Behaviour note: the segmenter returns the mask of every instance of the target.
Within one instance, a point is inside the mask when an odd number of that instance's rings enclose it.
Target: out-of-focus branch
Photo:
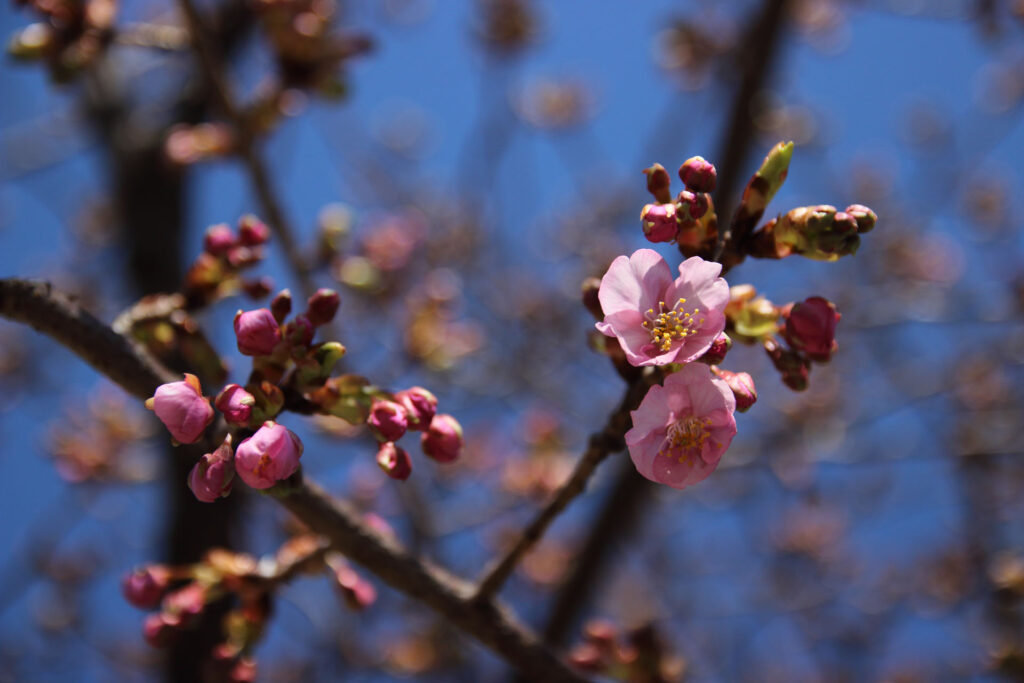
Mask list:
[[[477,600],[486,600],[492,597],[500,590],[524,555],[537,543],[553,521],[585,488],[587,483],[600,463],[612,453],[620,451],[626,446],[622,438],[630,426],[630,411],[635,410],[649,386],[641,377],[629,386],[616,410],[610,415],[603,429],[590,435],[587,449],[579,460],[570,476],[555,493],[549,502],[523,531],[519,539],[500,560],[496,562],[481,581],[477,590]]]
[[[304,481],[288,495],[276,499],[309,528],[328,539],[333,547],[375,574],[392,587],[428,605],[462,630],[499,654],[531,680],[556,681],[584,681],[549,651],[501,605],[474,600],[473,586],[437,566],[412,556],[393,539],[383,535],[364,524],[356,511],[346,504],[333,499],[313,482]],[[47,284],[3,278],[0,282],[0,315],[29,325],[60,342],[136,397],[148,399],[159,385],[177,378],[146,354]]]
[[[185,16],[194,49],[206,78],[209,82],[218,105],[233,127],[236,137],[238,155],[242,161],[265,218],[279,240],[287,260],[298,281],[305,299],[309,297],[315,289],[308,267],[299,250],[294,231],[285,214],[265,164],[257,148],[255,139],[244,113],[237,104],[221,63],[210,41],[202,18],[192,0],[179,0],[179,4]]]

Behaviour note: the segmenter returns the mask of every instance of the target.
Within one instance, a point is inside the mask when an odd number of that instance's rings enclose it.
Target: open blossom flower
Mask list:
[[[737,431],[734,415],[736,401],[732,391],[725,381],[712,377],[710,369],[705,364],[689,364],[666,378],[663,386],[655,385],[649,390],[637,410],[631,412],[633,427],[625,436],[631,458],[638,471],[648,479],[681,489],[701,481],[712,473]]]
[[[253,436],[240,442],[235,454],[235,468],[237,473],[247,485],[257,489],[266,489],[291,476],[298,468],[303,449],[303,445],[297,436],[285,427],[272,421],[266,421]]]
[[[146,407],[152,410],[170,432],[174,440],[180,443],[193,443],[199,438],[214,418],[214,411],[209,399],[203,396],[198,377],[186,373],[184,381],[175,382],[164,384],[157,388],[155,395],[145,402]]]
[[[641,248],[631,256],[620,256],[614,260],[602,280],[598,295],[605,318],[596,328],[605,335],[617,337],[629,362],[634,366],[659,365],[691,362],[708,350],[725,325],[724,309],[729,300],[729,288],[725,280],[720,277],[721,265],[693,256],[679,266],[680,276],[673,280],[669,266],[656,251]]]

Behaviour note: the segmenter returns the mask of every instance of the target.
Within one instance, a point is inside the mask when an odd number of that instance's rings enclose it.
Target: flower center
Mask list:
[[[645,320],[641,325],[650,332],[653,344],[663,352],[668,352],[674,342],[684,340],[688,337],[696,334],[701,325],[704,321],[703,317],[695,319],[700,309],[696,308],[691,312],[685,311],[684,306],[686,299],[681,297],[670,309],[664,301],[659,302],[658,310],[648,309],[644,316]]]
[[[711,420],[705,417],[686,416],[669,425],[666,437],[658,454],[663,456],[675,458],[681,463],[687,463],[699,457],[703,449],[704,444],[709,440]]]

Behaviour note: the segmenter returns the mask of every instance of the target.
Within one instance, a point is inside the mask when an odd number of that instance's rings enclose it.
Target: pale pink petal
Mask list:
[[[602,279],[598,295],[603,310],[606,316],[625,310],[643,311],[656,306],[659,300],[672,282],[671,272],[667,263],[656,251],[648,249],[639,249],[631,257],[620,256],[614,260]]]

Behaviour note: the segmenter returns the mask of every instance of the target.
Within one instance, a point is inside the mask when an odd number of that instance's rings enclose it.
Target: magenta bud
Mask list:
[[[703,217],[709,207],[706,195],[702,193],[695,193],[689,190],[684,190],[679,193],[676,200],[679,208],[678,213],[683,220],[691,220],[696,221]]]
[[[737,373],[719,369],[715,373],[717,377],[725,381],[731,389],[736,400],[736,410],[740,412],[744,412],[750,408],[757,400],[757,394],[754,382],[752,378],[748,373],[742,372]]]
[[[863,205],[856,204],[846,207],[845,213],[853,216],[857,223],[859,233],[865,233],[871,231],[874,227],[877,221],[877,216],[874,211]]]
[[[671,179],[667,171],[661,164],[656,163],[643,171],[647,178],[647,188],[658,203],[668,203],[671,199],[670,189]]]
[[[717,173],[715,166],[700,156],[695,156],[684,162],[679,169],[679,176],[688,190],[698,193],[711,193],[716,189]]]
[[[153,410],[156,415],[167,428],[175,440],[180,443],[192,443],[198,440],[213,419],[214,412],[209,399],[203,396],[198,378],[186,372],[184,381],[169,383],[159,386],[153,397],[144,402],[147,408]]]
[[[239,220],[238,226],[240,242],[247,246],[258,246],[264,244],[269,240],[270,234],[269,228],[261,221],[256,217],[252,215],[244,215]]]
[[[676,216],[676,205],[672,203],[664,204],[649,204],[644,206],[641,215],[642,226],[645,237],[650,241],[656,243],[674,241],[679,228]]]
[[[718,335],[712,343],[708,350],[699,360],[710,365],[717,365],[722,363],[732,346],[732,341],[730,337],[723,332]]]
[[[412,468],[410,459],[406,451],[399,447],[394,443],[389,441],[380,444],[377,455],[377,462],[379,466],[389,477],[399,480],[405,480],[410,476]]]
[[[296,347],[307,347],[311,344],[315,334],[315,328],[306,315],[300,314],[293,318],[284,328],[284,337],[291,346]]]
[[[168,588],[170,581],[170,572],[166,567],[159,565],[150,565],[135,570],[125,575],[122,581],[122,592],[126,600],[135,607],[146,609],[153,608],[159,605]]]
[[[224,416],[227,422],[234,425],[246,425],[249,421],[256,398],[238,384],[230,384],[225,386],[215,400],[214,405]]]
[[[396,400],[405,408],[408,420],[408,428],[425,432],[429,427],[436,413],[437,405],[437,399],[429,390],[417,386],[398,392],[395,396]]]
[[[271,302],[270,307],[271,312],[278,324],[283,324],[285,320],[292,310],[292,297],[289,289],[284,289],[277,294]]]
[[[209,227],[205,233],[203,243],[203,247],[206,252],[212,255],[220,255],[225,254],[231,249],[237,245],[237,239],[233,232],[227,224],[218,224]]]
[[[206,587],[196,582],[192,582],[168,595],[164,598],[162,605],[162,615],[164,622],[172,626],[189,626],[198,615],[202,612],[206,605],[208,597]]]
[[[295,434],[283,426],[268,420],[258,429],[254,435],[242,441],[236,449],[235,458],[235,468],[237,473],[246,484],[255,489],[266,489],[291,476],[298,469],[304,445]]]
[[[406,408],[395,402],[377,399],[373,401],[370,412],[366,422],[385,441],[396,441],[404,435],[408,427],[408,414]]]
[[[312,325],[317,327],[329,323],[335,316],[340,305],[340,296],[336,291],[325,288],[321,288],[310,297],[307,303],[307,308],[306,315]]]
[[[222,497],[226,497],[231,491],[234,475],[233,451],[231,445],[231,437],[229,434],[223,443],[212,453],[204,454],[191,471],[188,480],[188,484],[196,498],[202,502],[211,503]]]
[[[252,356],[262,356],[271,354],[281,339],[281,330],[271,311],[265,308],[261,308],[250,311],[238,311],[234,320],[234,327],[239,351],[245,355]]]
[[[421,444],[424,454],[441,463],[452,462],[458,458],[463,444],[463,434],[461,426],[453,416],[445,414],[438,414],[433,419],[428,430],[421,436]]]
[[[783,334],[792,349],[804,352],[811,359],[820,362],[827,362],[837,347],[835,336],[837,325],[841,317],[832,303],[822,297],[811,297],[803,302],[794,304],[786,316]]]
[[[165,620],[163,615],[159,613],[147,615],[143,623],[143,635],[148,644],[156,648],[161,648],[167,646],[171,641],[175,634],[175,629]]]

